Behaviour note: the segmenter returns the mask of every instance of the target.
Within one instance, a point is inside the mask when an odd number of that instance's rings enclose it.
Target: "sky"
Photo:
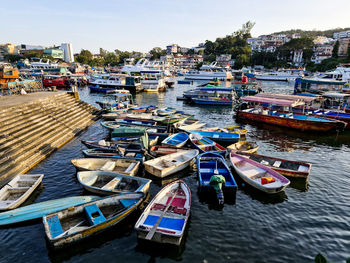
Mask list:
[[[141,0],[62,0],[58,1],[42,0],[18,0],[14,1],[1,1],[0,10],[0,16],[2,21],[0,43],[28,44],[50,46],[65,43],[72,43],[74,53],[78,53],[82,49],[87,49],[95,53],[101,48],[111,51],[117,49],[121,50],[146,52],[155,47],[165,48],[168,44],[176,43],[184,47],[193,47],[208,40],[214,41],[217,37],[223,37],[236,31],[247,21],[256,22],[251,35],[256,36],[291,29],[316,30],[350,27],[350,0],[335,0],[331,1],[319,0],[229,0],[155,0],[151,1]]]

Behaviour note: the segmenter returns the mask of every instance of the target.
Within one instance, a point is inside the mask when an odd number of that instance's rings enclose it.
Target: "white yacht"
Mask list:
[[[31,62],[31,64],[29,66],[30,69],[35,69],[33,70],[42,69],[52,69],[57,68],[59,67],[58,63],[50,63],[50,60],[47,60],[47,62],[43,62],[41,58],[39,61],[35,61]]]
[[[118,87],[122,85],[125,85],[125,78],[122,78],[122,76],[113,75],[105,74],[101,74],[103,75],[99,75],[91,76],[89,83],[91,85],[97,85],[105,87]]]
[[[232,79],[232,73],[227,71],[223,68],[219,67],[216,66],[216,62],[214,62],[209,65],[204,65],[199,69],[201,70],[191,70],[184,74],[185,79],[192,80],[204,80],[213,81],[217,80],[224,81]]]
[[[350,67],[345,67],[341,66],[343,67],[338,67],[333,71],[322,73],[316,76],[317,79],[332,80],[344,81],[349,82],[350,80]]]
[[[300,78],[304,76],[304,70],[292,69],[290,70],[283,70],[272,72],[268,72],[259,74],[255,74],[255,76],[256,80],[269,81],[295,81],[296,78]]]

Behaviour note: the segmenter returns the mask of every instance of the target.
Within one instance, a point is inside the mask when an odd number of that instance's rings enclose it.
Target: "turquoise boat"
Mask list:
[[[96,196],[76,196],[74,197],[69,197],[52,200],[36,203],[9,211],[0,213],[0,226],[8,225],[23,222],[40,218],[47,214],[55,212],[69,207],[83,204],[100,199],[102,197]]]
[[[83,240],[88,237],[93,236],[110,228],[125,219],[138,207],[143,200],[145,195],[141,192],[130,193],[119,195],[114,195],[91,202],[77,206],[73,206],[56,212],[48,214],[43,217],[43,223],[45,230],[46,237],[50,245],[54,248],[60,248]]]
[[[164,145],[171,146],[181,147],[185,145],[189,138],[188,134],[186,133],[177,133],[168,137],[162,141],[163,146]]]
[[[199,134],[202,136],[209,138],[214,141],[219,142],[224,142],[233,143],[238,142],[240,138],[240,134],[238,133],[219,132],[205,131],[195,130],[191,130],[187,132]]]

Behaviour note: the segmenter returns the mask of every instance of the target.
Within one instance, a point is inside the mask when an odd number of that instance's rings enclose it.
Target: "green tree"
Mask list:
[[[334,58],[338,58],[339,45],[339,41],[337,40],[333,47],[332,56]]]
[[[105,55],[103,57],[104,61],[104,65],[114,66],[118,65],[120,61],[118,56],[115,53],[111,52],[107,52],[109,53],[105,53]]]
[[[23,57],[19,55],[7,54],[6,53],[5,58],[8,62],[13,63],[18,61],[23,58]]]
[[[157,47],[153,48],[150,52],[151,56],[152,55],[151,59],[158,59],[162,56],[166,55],[166,50],[160,48],[160,47]]]
[[[76,61],[83,64],[90,64],[91,60],[92,62],[93,57],[92,53],[88,50],[86,50],[82,49],[78,56],[76,56]]]

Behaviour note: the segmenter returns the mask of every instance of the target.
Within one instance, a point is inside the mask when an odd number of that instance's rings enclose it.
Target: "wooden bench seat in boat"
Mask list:
[[[47,219],[48,223],[48,224],[52,238],[54,238],[62,234],[63,232],[63,230],[59,219],[57,215],[54,216]]]
[[[120,181],[120,178],[117,177],[115,178],[110,181],[105,185],[100,189],[106,190],[110,190],[115,189],[115,188]]]
[[[98,208],[96,204],[90,204],[92,205],[85,206],[84,209],[86,215],[88,220],[91,225],[95,225],[103,222],[107,220],[106,219],[99,208]]]
[[[133,170],[136,165],[136,163],[131,163],[127,168],[125,171],[125,173],[129,173]]]
[[[158,228],[163,228],[170,229],[178,231],[181,231],[185,223],[185,219],[163,217],[160,222],[158,226]],[[148,226],[151,227],[158,221],[159,217],[159,216],[152,215],[148,215],[146,219],[143,224]]]
[[[117,164],[113,161],[107,161],[100,169],[100,170],[105,171],[113,171],[115,167],[115,164]]]

